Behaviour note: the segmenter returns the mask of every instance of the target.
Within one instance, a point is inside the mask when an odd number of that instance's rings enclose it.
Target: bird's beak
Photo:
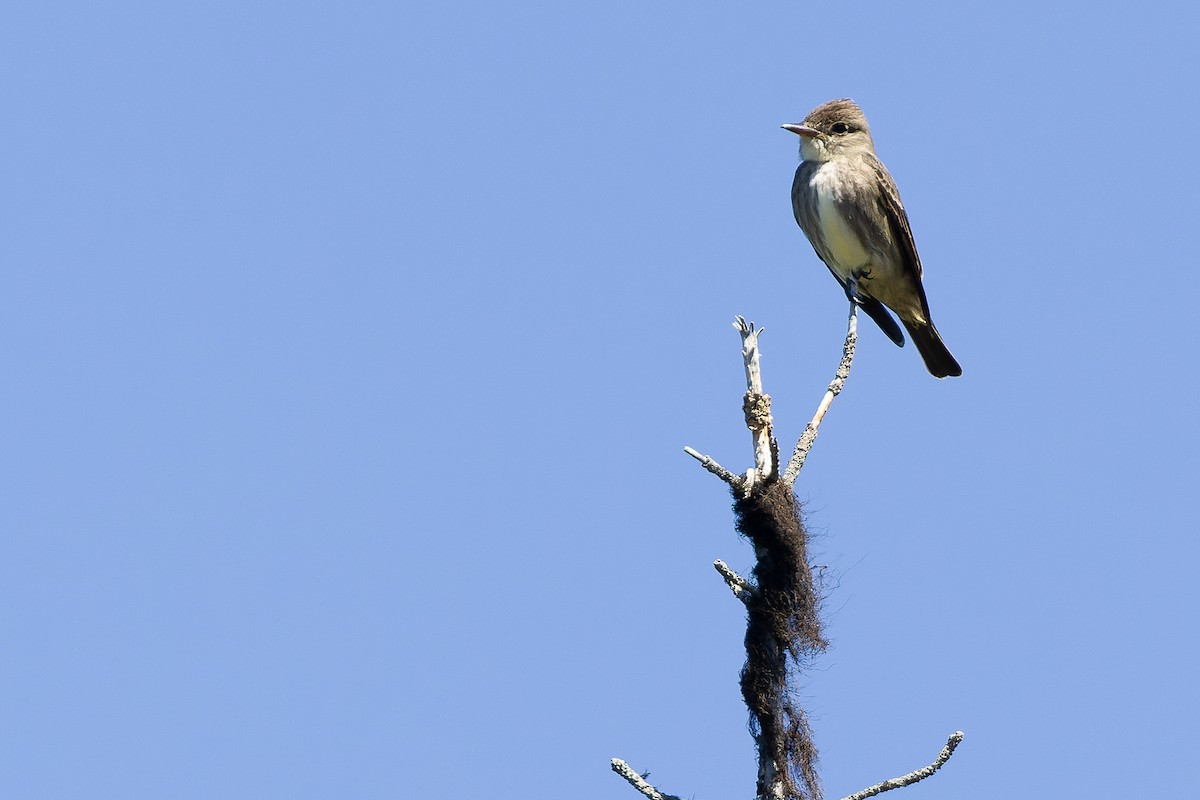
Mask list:
[[[799,124],[783,124],[782,128],[805,138],[814,138],[820,134],[816,129]]]

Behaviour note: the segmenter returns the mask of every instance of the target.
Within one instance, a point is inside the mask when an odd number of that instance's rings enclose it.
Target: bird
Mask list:
[[[848,298],[870,316],[895,345],[904,346],[904,334],[887,309],[896,314],[911,337],[929,372],[936,377],[960,376],[963,371],[934,326],[923,284],[923,272],[909,223],[894,180],[876,154],[864,111],[853,101],[843,97],[815,107],[800,124],[784,124],[782,128],[800,136],[801,163],[795,173],[791,196],[795,219],[818,255],[843,287]]]

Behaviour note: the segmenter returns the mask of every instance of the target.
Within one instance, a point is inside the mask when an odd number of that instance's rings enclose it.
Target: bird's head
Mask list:
[[[865,116],[859,106],[850,99],[837,99],[824,104],[811,111],[802,124],[786,124],[780,127],[801,136],[800,150],[802,159],[806,161],[824,162],[840,156],[852,155],[861,151],[873,152],[873,142]]]

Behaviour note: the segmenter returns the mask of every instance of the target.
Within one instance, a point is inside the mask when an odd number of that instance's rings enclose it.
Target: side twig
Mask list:
[[[947,762],[964,736],[963,731],[956,731],[949,738],[946,744],[934,762],[927,766],[899,777],[890,779],[843,798],[843,800],[863,800],[886,791],[910,785],[931,776],[942,766]]]
[[[625,762],[618,758],[612,758],[611,763],[612,770],[622,777],[649,800],[681,800],[679,797],[661,792],[649,783]]]
[[[703,467],[723,480],[740,494],[744,493],[745,480],[742,476],[736,475],[721,465],[709,456],[701,453],[690,447],[685,447],[684,452],[700,462]]]
[[[721,575],[734,595],[744,603],[748,603],[755,598],[757,592],[754,586],[748,581],[730,568],[722,560],[718,559],[714,561],[714,567]]]
[[[849,375],[855,352],[857,337],[857,305],[852,302],[850,306],[847,334],[844,342],[843,355],[835,376],[812,419],[808,424],[799,439],[783,475],[783,481],[789,486],[793,485],[817,436],[819,426],[835,397],[840,393]]]

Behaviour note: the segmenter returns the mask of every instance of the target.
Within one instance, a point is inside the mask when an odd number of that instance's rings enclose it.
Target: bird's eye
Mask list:
[[[849,127],[846,123],[838,122],[833,125],[831,129],[833,133],[838,134],[843,134],[849,132]]]

